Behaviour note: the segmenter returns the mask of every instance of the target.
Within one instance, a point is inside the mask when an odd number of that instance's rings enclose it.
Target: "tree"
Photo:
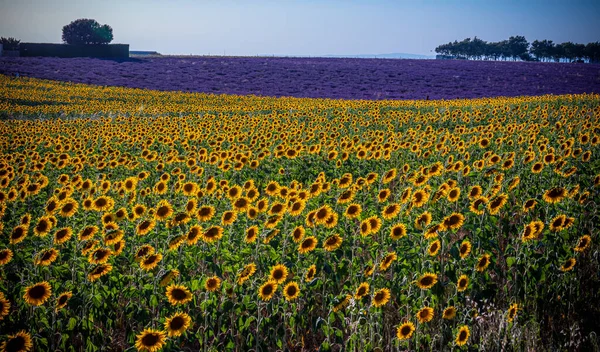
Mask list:
[[[508,44],[510,56],[515,59],[526,56],[528,52],[529,43],[527,41],[524,36],[511,36],[508,40]]]
[[[101,25],[96,21],[92,19],[78,19],[63,27],[63,31],[62,38],[65,43],[70,44],[109,44],[113,39],[112,28],[108,25]]]
[[[6,38],[1,36],[0,40],[0,44],[2,44],[4,49],[5,50],[10,51],[15,50],[19,50],[20,40],[18,40],[12,37]]]

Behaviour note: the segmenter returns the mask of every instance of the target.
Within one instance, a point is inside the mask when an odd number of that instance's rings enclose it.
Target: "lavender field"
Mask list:
[[[167,57],[119,61],[84,58],[69,59],[49,58],[0,58],[0,74],[22,76],[99,85],[223,94],[354,99],[445,99],[508,96],[527,96],[553,94],[600,93],[600,65],[590,64],[574,64],[437,60],[351,59],[323,58],[274,58]]]

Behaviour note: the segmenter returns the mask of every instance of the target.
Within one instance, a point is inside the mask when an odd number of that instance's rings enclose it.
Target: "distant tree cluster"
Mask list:
[[[511,36],[510,39],[497,42],[488,42],[478,38],[467,38],[461,41],[456,41],[441,45],[435,48],[435,52],[442,55],[452,56],[458,58],[478,60],[508,60],[506,59],[529,61],[556,61],[554,62],[566,61],[570,62],[579,61],[600,62],[600,42],[588,43],[588,45],[569,42],[557,44],[550,40],[534,41],[530,44],[523,36]]]
[[[11,37],[8,38],[2,37],[0,39],[0,44],[4,45],[3,46],[3,50],[11,51],[14,50],[19,50],[20,42],[21,41]]]
[[[62,38],[65,43],[74,45],[89,44],[109,44],[113,39],[112,28],[108,25],[100,25],[96,20],[90,19],[78,19],[63,27],[62,32]]]

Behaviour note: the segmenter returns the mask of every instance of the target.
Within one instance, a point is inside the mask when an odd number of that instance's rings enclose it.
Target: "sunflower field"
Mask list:
[[[197,94],[96,86],[0,76],[0,351],[97,351],[101,350],[156,351],[264,351],[547,350],[587,350],[598,348],[600,319],[599,191],[600,187],[600,95],[571,95],[461,100],[401,101],[340,100]]]

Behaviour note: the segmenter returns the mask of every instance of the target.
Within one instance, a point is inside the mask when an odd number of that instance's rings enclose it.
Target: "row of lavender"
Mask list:
[[[164,90],[174,90],[226,94],[356,99],[443,99],[583,93],[600,93],[600,65],[584,65],[572,64],[443,60],[342,59],[326,58],[270,58],[174,57],[139,59],[120,61],[84,58],[67,59],[35,58],[0,58],[0,74],[26,76],[39,78],[101,85]]]

